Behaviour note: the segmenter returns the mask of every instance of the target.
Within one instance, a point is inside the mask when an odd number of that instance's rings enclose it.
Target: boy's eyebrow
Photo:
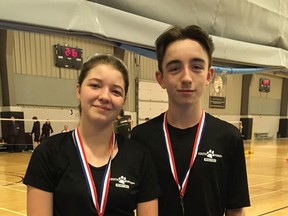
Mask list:
[[[205,63],[205,60],[202,58],[194,58],[189,61],[196,62],[200,62]]]
[[[182,62],[181,61],[176,59],[177,60],[172,60],[168,62],[165,66],[166,68],[173,64],[177,64]]]
[[[182,62],[181,61],[177,59],[173,60],[172,60],[168,62],[165,66],[166,68],[173,64],[177,64]],[[205,63],[205,60],[202,58],[193,58],[189,61],[193,63],[194,62],[198,62]]]

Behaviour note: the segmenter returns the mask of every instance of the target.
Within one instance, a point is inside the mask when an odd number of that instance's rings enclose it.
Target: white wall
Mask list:
[[[49,119],[51,123],[51,125],[54,131],[54,134],[59,133],[60,133],[64,126],[64,124],[67,124],[70,130],[75,128],[78,124],[79,117],[79,113],[77,109],[63,108],[55,108],[35,107],[23,107],[20,109],[24,112],[25,128],[25,132],[31,132],[32,126],[33,126],[33,122],[32,118],[33,116],[37,116],[38,120],[40,121],[41,127],[46,120]]]
[[[139,94],[138,109],[139,116],[138,117],[139,124],[143,123],[146,117],[152,118],[159,115],[160,113],[165,112],[168,108],[168,97],[166,91],[161,88],[157,82],[149,81],[140,81],[138,90]],[[207,103],[204,102],[204,109],[211,114],[216,117],[229,122],[239,128],[239,124],[241,116],[240,113],[240,93],[241,82],[239,82],[236,87],[230,83],[229,88],[234,90],[227,94],[227,105],[226,109],[211,109],[207,108]],[[263,133],[268,133],[268,136],[272,136],[276,139],[279,125],[279,116],[273,115],[249,115],[249,118],[253,118],[253,132],[256,133],[262,132]],[[276,99],[278,100],[279,90],[279,86],[275,86],[273,91],[270,93],[268,93],[264,96],[268,99],[262,103],[267,105],[267,102],[270,107],[273,106],[270,104],[271,100]],[[254,78],[252,92],[253,90],[252,96],[258,95],[258,87],[255,87],[257,84],[258,77]],[[280,79],[273,79],[274,85],[279,85]],[[207,101],[209,95],[205,94],[203,100]],[[233,91],[237,93],[236,97],[231,95]],[[235,81],[230,76],[229,78],[230,82]],[[274,108],[273,110],[269,109],[271,113],[276,111]],[[263,97],[263,92],[261,95],[262,100],[266,100]],[[263,109],[263,104],[258,109]],[[231,112],[236,114],[230,115]],[[239,75],[235,78],[239,79]]]

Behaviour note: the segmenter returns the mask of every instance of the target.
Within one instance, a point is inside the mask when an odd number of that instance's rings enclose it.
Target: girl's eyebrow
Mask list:
[[[101,82],[103,80],[96,78],[93,77],[93,78],[88,79],[88,81],[97,81]]]
[[[96,81],[102,83],[104,82],[100,79],[94,77],[87,80],[90,81]],[[121,85],[115,84],[113,84],[113,87],[120,88],[123,92],[124,90],[124,89]]]

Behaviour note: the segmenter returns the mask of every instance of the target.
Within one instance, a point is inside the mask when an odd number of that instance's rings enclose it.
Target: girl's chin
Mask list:
[[[116,120],[116,116],[115,118],[111,118],[111,116],[107,117],[109,116],[98,115],[93,117],[92,116],[92,121],[104,123],[111,123],[115,121]]]

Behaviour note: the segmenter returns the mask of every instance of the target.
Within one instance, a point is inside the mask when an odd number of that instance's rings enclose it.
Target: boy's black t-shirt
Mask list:
[[[226,122],[216,118],[206,113],[206,117],[201,142],[200,142],[197,155],[189,176],[188,184],[184,198],[185,216],[212,216],[223,216],[225,209],[241,208],[250,205],[243,142],[239,130],[234,126]],[[162,194],[159,199],[159,216],[176,215],[182,215],[182,209],[180,203],[180,194],[170,168],[163,130],[163,121],[164,113],[147,122],[134,127],[132,131],[131,138],[140,142],[149,148],[155,163],[158,179]],[[197,126],[185,129],[178,129],[171,126],[168,126],[171,141],[174,154],[177,171],[181,184],[191,158],[191,154],[196,133]]]

